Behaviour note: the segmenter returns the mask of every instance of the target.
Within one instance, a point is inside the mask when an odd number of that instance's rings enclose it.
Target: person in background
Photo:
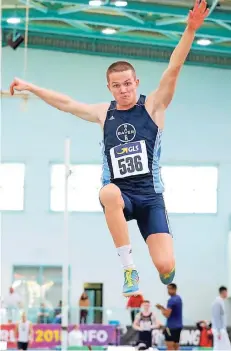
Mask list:
[[[59,304],[57,308],[55,308],[54,313],[54,318],[53,323],[57,324],[61,324],[62,310],[62,299],[61,301],[60,299]]]
[[[199,346],[202,347],[211,348],[213,345],[213,336],[211,327],[211,323],[209,323],[206,321],[200,321],[196,324],[198,329],[199,331],[200,329],[200,339]]]
[[[40,308],[38,313],[38,317],[37,322],[39,324],[45,324],[49,323],[49,310],[46,308],[45,303],[41,303]]]
[[[231,350],[231,346],[229,338],[227,331],[227,318],[225,309],[225,305],[224,301],[228,296],[228,291],[226,287],[222,285],[219,289],[219,295],[215,300],[212,305],[212,328],[214,340],[214,350]]]
[[[177,293],[177,285],[171,282],[167,287],[170,297],[167,304],[167,308],[163,307],[162,305],[158,304],[156,306],[162,313],[167,319],[166,327],[164,332],[167,350],[178,350],[179,346],[181,331],[183,327],[183,321],[182,310],[183,306],[181,297]]]
[[[72,330],[68,335],[68,345],[71,346],[83,346],[83,334],[81,330],[80,330],[78,325],[76,324]]]
[[[133,324],[133,328],[138,331],[139,331],[139,338],[138,345],[143,344],[141,345],[146,345],[147,349],[152,347],[152,330],[155,328],[159,328],[160,324],[157,320],[155,315],[151,310],[151,308],[150,301],[146,300],[144,300],[141,307],[141,312],[139,312],[136,316]]]
[[[25,313],[23,313],[21,319],[16,325],[15,330],[16,328],[15,333],[17,341],[17,346],[18,350],[27,350],[28,348],[29,342],[33,334],[33,331],[32,324],[27,318]]]
[[[90,304],[88,296],[86,293],[87,292],[83,292],[81,296],[79,301],[80,315],[80,324],[87,324],[88,309]]]
[[[9,289],[9,293],[4,299],[4,304],[6,308],[7,313],[8,323],[12,323],[14,321],[18,319],[19,308],[23,307],[22,306],[22,299],[20,295],[16,292],[14,290],[11,286]]]
[[[2,299],[0,297],[0,324],[6,324],[7,322],[7,311],[4,303]],[[1,351],[1,347],[0,349]]]
[[[131,296],[128,300],[127,305],[127,309],[130,309],[131,311],[131,317],[132,325],[135,319],[135,317],[140,311],[141,305],[143,304],[144,300],[143,296],[140,293],[139,295],[133,296]]]

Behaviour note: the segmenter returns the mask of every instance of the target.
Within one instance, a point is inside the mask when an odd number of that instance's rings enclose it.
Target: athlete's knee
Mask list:
[[[101,189],[100,192],[99,197],[100,195],[100,200],[103,206],[108,208],[123,207],[124,205],[123,199],[122,198],[120,189],[115,185],[113,184],[108,184]]]
[[[160,274],[167,274],[171,272],[175,267],[175,263],[174,259],[170,259],[172,260],[161,260],[157,262],[155,262],[155,265],[157,269]]]

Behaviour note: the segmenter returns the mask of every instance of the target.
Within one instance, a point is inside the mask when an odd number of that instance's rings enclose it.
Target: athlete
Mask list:
[[[31,92],[52,106],[62,111],[70,113],[88,121],[97,123],[103,128],[103,163],[102,188],[99,195],[104,210],[106,221],[124,269],[124,278],[123,295],[128,296],[140,294],[139,285],[139,277],[133,261],[132,252],[128,231],[127,221],[135,219],[142,235],[147,245],[154,264],[159,272],[161,281],[165,284],[172,283],[175,273],[175,262],[173,248],[173,240],[169,228],[163,196],[164,187],[161,179],[159,163],[161,148],[161,138],[164,126],[165,112],[173,97],[178,76],[190,50],[197,30],[203,23],[209,11],[205,0],[197,0],[194,7],[190,12],[187,22],[187,26],[178,45],[172,53],[168,67],[164,73],[157,89],[149,94],[147,98],[142,95],[138,98],[137,91],[139,83],[134,68],[130,63],[121,61],[112,64],[107,71],[107,77],[108,87],[115,100],[110,103],[103,103],[91,105],[75,101],[69,97],[37,86],[17,78],[12,83],[10,87],[11,94],[14,95],[14,90]]]
[[[27,350],[31,338],[33,334],[33,332],[32,324],[29,320],[28,321],[25,313],[23,313],[21,319],[16,325],[16,326],[17,346],[18,350]]]
[[[155,328],[159,328],[160,324],[153,312],[152,313],[151,308],[150,301],[146,300],[145,300],[142,305],[141,312],[140,312],[136,315],[135,320],[133,324],[133,328],[138,331],[139,331],[139,335],[138,340],[139,338],[138,344],[143,343],[141,344],[145,344],[147,349],[152,347],[152,330]]]

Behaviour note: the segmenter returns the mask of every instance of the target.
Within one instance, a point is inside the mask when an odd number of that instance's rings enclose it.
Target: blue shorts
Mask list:
[[[124,214],[127,221],[135,219],[137,222],[140,231],[145,241],[147,240],[148,236],[152,234],[163,233],[167,233],[171,234],[169,223],[168,216],[165,206],[163,194],[158,194],[154,193],[142,195],[138,195],[133,192],[121,191],[122,196],[125,204],[124,210]]]

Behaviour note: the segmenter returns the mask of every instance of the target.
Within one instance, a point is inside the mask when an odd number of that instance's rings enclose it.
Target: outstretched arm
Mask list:
[[[15,90],[20,91],[29,91],[43,100],[48,104],[62,111],[70,113],[90,122],[96,122],[96,123],[100,122],[100,117],[102,109],[105,108],[105,104],[87,104],[76,101],[69,97],[63,94],[55,92],[51,90],[45,89],[17,78],[15,78],[10,87],[10,92],[13,96]]]
[[[196,0],[196,2],[193,10],[191,10],[189,14],[187,26],[178,45],[172,53],[168,67],[164,73],[160,82],[159,86],[156,91],[150,94],[148,98],[151,110],[155,115],[156,110],[160,108],[163,109],[167,108],[171,101],[173,97],[175,90],[177,79],[179,75],[181,69],[190,51],[195,35],[196,31],[203,23],[209,12],[209,8],[208,10],[206,0]]]

